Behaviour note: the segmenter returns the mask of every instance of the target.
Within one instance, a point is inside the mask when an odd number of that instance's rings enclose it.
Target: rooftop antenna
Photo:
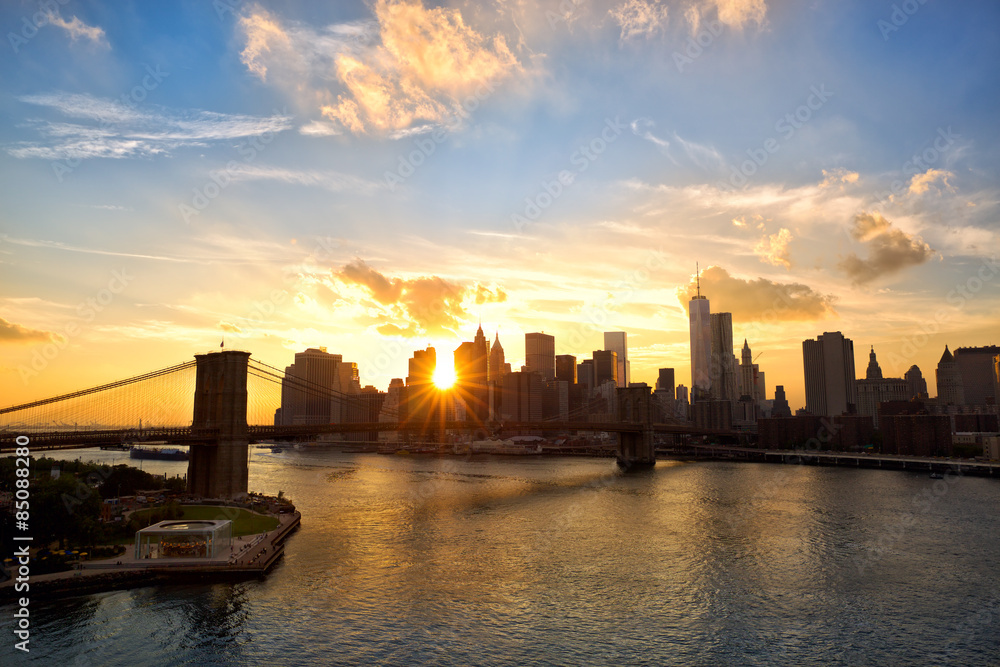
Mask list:
[[[700,298],[700,271],[698,262],[696,260],[696,275],[697,293],[697,297]]]

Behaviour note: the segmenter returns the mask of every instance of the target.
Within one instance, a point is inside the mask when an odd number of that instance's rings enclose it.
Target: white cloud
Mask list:
[[[271,180],[298,185],[319,187],[334,192],[348,191],[368,195],[374,194],[386,186],[382,183],[378,183],[335,171],[311,170],[301,170],[245,164],[241,164],[226,172],[236,181]]]
[[[639,0],[628,0],[609,12],[621,28],[620,41],[624,42],[636,37],[650,38],[659,32],[665,30],[668,20],[668,8],[655,1]]]
[[[104,48],[110,48],[103,28],[88,25],[75,16],[68,21],[62,18],[57,7],[55,11],[50,11],[47,16],[50,24],[66,31],[69,35],[72,42],[76,42],[80,37],[88,40],[96,46]]]
[[[178,110],[150,105],[140,110],[118,101],[85,94],[61,93],[49,93],[19,97],[22,102],[53,109],[70,118],[99,122],[98,126],[33,119],[27,123],[46,139],[42,142],[20,142],[6,148],[8,153],[16,158],[67,159],[146,157],[168,153],[183,146],[206,146],[209,142],[228,140],[291,129],[292,117],[282,114],[262,117],[195,110]]]

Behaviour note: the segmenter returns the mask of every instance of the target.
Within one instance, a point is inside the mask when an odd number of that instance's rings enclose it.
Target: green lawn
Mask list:
[[[272,530],[278,526],[279,522],[277,518],[253,512],[241,508],[213,506],[181,505],[182,519],[191,520],[224,520],[228,519],[233,521],[233,537],[265,532]],[[140,518],[152,512],[153,508],[135,511],[134,517]]]

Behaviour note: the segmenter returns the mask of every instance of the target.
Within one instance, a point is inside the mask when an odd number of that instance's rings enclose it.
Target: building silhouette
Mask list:
[[[557,380],[566,382],[570,385],[577,385],[577,368],[576,357],[572,355],[558,355],[555,359],[555,371]]]
[[[783,385],[777,385],[775,388],[775,396],[771,411],[771,418],[790,418],[792,414],[788,403]]]
[[[942,405],[962,406],[966,404],[964,392],[964,385],[959,367],[954,357],[946,345],[945,350],[939,362],[936,370],[937,390],[937,400]]]
[[[360,393],[358,369],[356,363],[343,361],[342,355],[328,353],[326,347],[317,347],[295,354],[293,363],[285,368],[285,377],[282,382],[281,407],[275,414],[275,423],[279,425],[298,425],[344,423],[349,417],[349,398]]]
[[[525,338],[525,367],[528,372],[539,373],[546,382],[555,379],[555,352],[554,337],[543,333],[526,333]]]
[[[481,423],[487,422],[490,417],[489,388],[488,384],[490,347],[480,324],[473,342],[463,342],[454,352],[455,383],[454,388],[455,399],[464,407],[468,419]]]
[[[908,395],[907,400],[913,398],[928,398],[926,379],[925,381],[918,366],[912,365],[904,375],[904,379],[908,382]]]
[[[902,401],[909,400],[910,384],[908,380],[901,378],[884,378],[872,345],[865,379],[857,380],[858,414],[863,416],[870,417],[874,426],[878,426],[880,404],[892,401]]]
[[[825,332],[816,339],[803,341],[803,356],[806,402],[806,410],[813,415],[822,416],[833,416],[855,412],[858,400],[854,361],[853,341],[843,336],[841,332]]]
[[[618,370],[619,366],[616,353],[612,350],[598,350],[593,352],[594,378],[594,384],[595,388],[599,387],[607,382],[612,382],[616,387],[619,386]]]
[[[710,313],[711,341],[711,394],[713,399],[727,401],[734,404],[739,398],[736,365],[736,360],[733,351],[732,318],[731,313]]]
[[[994,358],[1000,354],[1000,346],[985,346],[983,347],[958,347],[953,354],[962,382],[965,405],[972,406],[1000,405],[994,385]]]
[[[617,359],[617,387],[628,387],[630,382],[630,363],[628,359],[627,348],[627,332],[604,332],[604,349],[614,351]]]

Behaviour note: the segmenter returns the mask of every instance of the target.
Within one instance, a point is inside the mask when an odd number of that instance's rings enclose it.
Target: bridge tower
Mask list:
[[[196,362],[196,383],[192,432],[211,431],[213,435],[211,443],[191,445],[187,481],[187,492],[201,497],[230,499],[246,497],[248,489],[247,385],[249,352],[228,350],[195,356]]]
[[[656,461],[652,427],[654,410],[649,386],[637,387],[617,388],[616,392],[619,422],[639,424],[643,427],[641,431],[619,433],[619,444],[617,458],[618,466],[625,470],[633,470],[654,467]]]

